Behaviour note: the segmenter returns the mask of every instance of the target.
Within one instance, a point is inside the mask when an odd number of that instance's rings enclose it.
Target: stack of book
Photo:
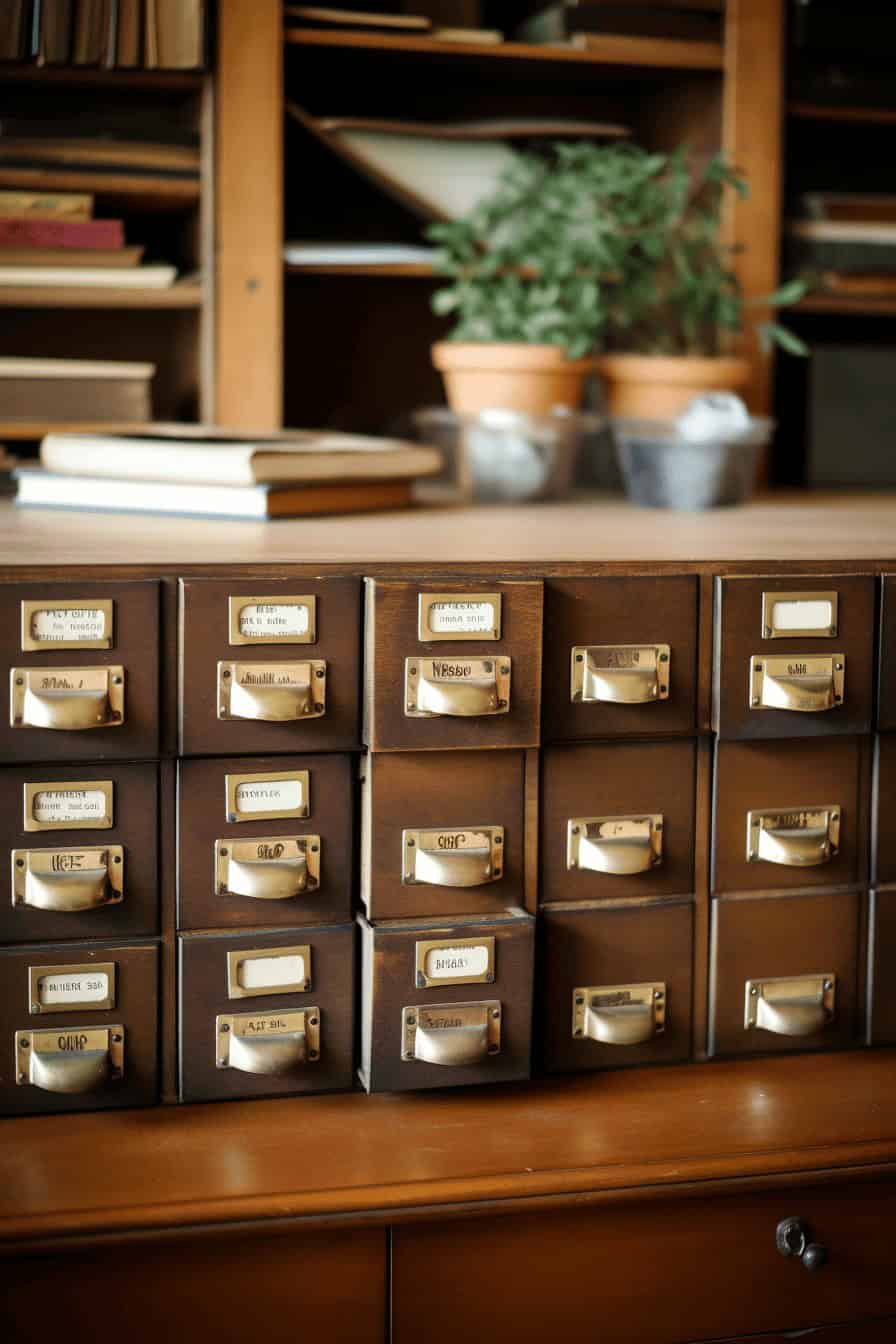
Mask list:
[[[248,438],[227,430],[189,425],[156,425],[137,435],[51,433],[41,442],[40,465],[17,470],[18,505],[98,511],[158,513],[234,519],[260,519],[395,509],[410,505],[415,479],[441,471],[441,454],[434,448],[393,440],[330,432],[290,431]]]
[[[200,68],[206,63],[206,6],[204,0],[0,0],[0,61],[33,62],[39,64],[102,66],[107,68],[184,69]]]
[[[103,360],[86,360],[4,357],[0,359],[0,420],[8,422],[60,422],[142,424],[152,419],[151,386],[156,371],[154,364]]]
[[[796,215],[785,221],[785,260],[789,268],[797,272],[809,270],[814,274],[816,288],[846,296],[890,298],[896,293],[896,195],[820,192],[803,195]]]
[[[0,190],[0,286],[66,286],[93,287],[104,286],[149,289],[168,288],[177,277],[176,267],[168,265],[141,265],[144,249],[140,246],[126,246],[123,220],[93,217],[93,197],[87,194]]]

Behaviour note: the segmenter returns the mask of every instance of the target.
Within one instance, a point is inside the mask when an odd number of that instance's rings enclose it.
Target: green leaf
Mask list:
[[[768,350],[775,345],[787,352],[800,357],[807,357],[810,353],[810,349],[802,340],[786,327],[774,322],[765,322],[759,325],[759,332],[764,348]]]

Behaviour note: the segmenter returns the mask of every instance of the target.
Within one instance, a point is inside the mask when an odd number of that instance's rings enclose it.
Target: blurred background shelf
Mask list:
[[[794,120],[836,123],[858,123],[884,125],[896,123],[896,108],[876,106],[839,106],[835,104],[812,104],[800,102],[790,102],[787,109],[788,116]]]
[[[808,295],[795,306],[793,311],[797,313],[840,314],[853,314],[865,316],[882,315],[896,315],[896,294],[882,294],[878,296],[870,294],[855,295],[818,293]]]
[[[170,91],[200,91],[209,74],[201,70],[192,71],[163,69],[99,68],[87,66],[38,65],[27,63],[0,63],[0,82],[44,86],[63,85],[92,88]]]
[[[318,275],[349,276],[422,278],[436,280],[438,276],[432,266],[426,263],[408,263],[351,264],[347,265],[312,263],[285,263],[284,269],[287,275]]]
[[[49,433],[67,432],[78,433],[119,433],[124,434],[146,432],[148,427],[147,423],[101,422],[32,421],[0,421],[0,443],[27,442],[37,442]]]
[[[137,290],[130,288],[14,286],[0,287],[0,308],[14,308],[170,309],[198,309],[205,299],[201,282],[189,279],[175,282],[169,289],[149,290]]]

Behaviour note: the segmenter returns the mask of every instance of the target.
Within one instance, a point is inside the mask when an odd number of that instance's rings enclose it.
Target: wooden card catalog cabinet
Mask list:
[[[159,740],[159,585],[152,581],[83,582],[68,579],[55,583],[0,583],[0,655],[8,687],[8,708],[0,723],[0,761],[136,759],[157,755]]]

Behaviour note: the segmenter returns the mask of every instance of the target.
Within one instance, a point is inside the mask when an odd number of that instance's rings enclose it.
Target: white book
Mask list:
[[[24,286],[37,287],[127,288],[137,290],[165,289],[172,286],[177,277],[177,268],[169,265],[149,265],[126,268],[118,267],[62,267],[0,266],[0,287]]]
[[[205,483],[213,485],[248,486],[266,483],[340,482],[403,479],[432,474],[442,469],[441,455],[436,448],[397,440],[325,431],[289,431],[248,439],[222,429],[181,425],[155,426],[145,435],[119,436],[112,434],[50,433],[41,441],[40,463],[49,471],[94,478],[110,477],[130,480]]]
[[[285,244],[283,252],[284,262],[296,266],[345,266],[368,265],[417,264],[432,265],[438,255],[438,250],[433,247],[399,244],[290,242]]]

